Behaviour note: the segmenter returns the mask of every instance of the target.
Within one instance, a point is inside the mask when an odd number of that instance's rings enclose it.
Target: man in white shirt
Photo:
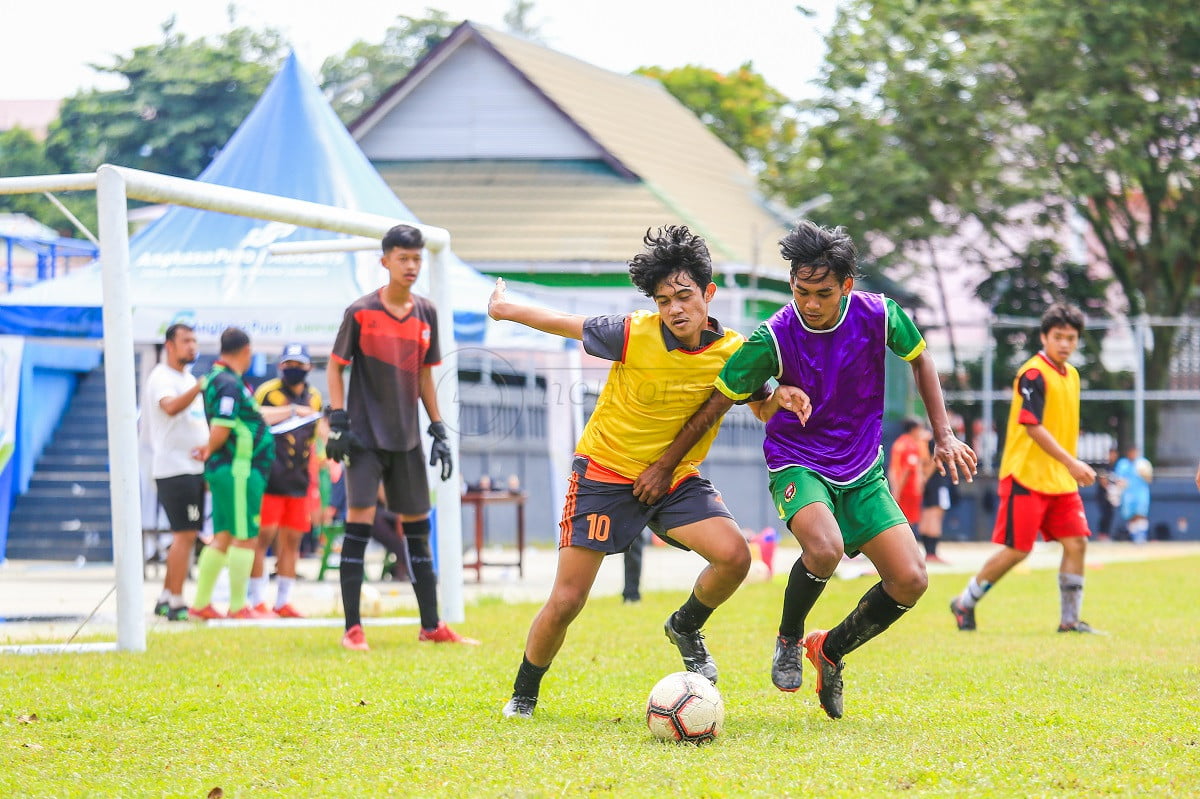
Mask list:
[[[203,474],[209,432],[199,382],[189,369],[197,354],[197,341],[193,328],[184,324],[173,324],[166,330],[164,359],[149,374],[144,389],[142,411],[152,449],[151,474],[156,482],[158,498],[167,516],[173,540],[167,556],[163,590],[155,605],[154,612],[173,621],[186,621],[189,613],[182,592],[197,534],[202,526],[206,486]]]

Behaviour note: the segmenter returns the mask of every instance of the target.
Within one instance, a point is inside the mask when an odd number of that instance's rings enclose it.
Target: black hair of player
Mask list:
[[[1085,320],[1082,311],[1076,306],[1064,303],[1055,303],[1048,308],[1041,317],[1040,330],[1043,335],[1049,333],[1054,327],[1073,327],[1079,335],[1083,335]]]
[[[791,263],[790,279],[821,280],[832,271],[839,284],[850,278],[856,278],[862,276],[857,267],[857,252],[853,241],[844,227],[824,228],[808,220],[800,220],[790,232],[779,242],[783,259]]]
[[[166,329],[164,337],[164,342],[170,342],[174,340],[177,334],[181,331],[190,332],[194,332],[194,328],[190,325],[183,323],[174,323]]]
[[[681,272],[691,278],[702,292],[712,281],[712,264],[710,252],[703,238],[690,232],[685,225],[666,225],[654,231],[648,228],[643,238],[645,249],[627,262],[631,281],[645,296],[653,298],[657,289],[662,282]]]
[[[229,327],[224,330],[220,337],[220,355],[232,355],[240,352],[250,345],[250,339],[247,333],[240,328],[234,327]]]
[[[918,428],[922,427],[922,423],[916,419],[909,417],[903,421],[902,432],[906,434],[910,433]]]
[[[421,232],[418,228],[405,224],[400,224],[389,229],[382,239],[381,244],[382,253],[386,253],[393,249],[398,248],[409,250],[419,250],[425,246],[425,241]]]

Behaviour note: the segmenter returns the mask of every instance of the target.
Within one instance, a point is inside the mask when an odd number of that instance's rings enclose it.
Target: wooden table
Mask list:
[[[462,506],[471,506],[474,510],[474,540],[476,553],[474,562],[464,562],[463,569],[475,569],[477,582],[481,581],[481,574],[483,566],[517,566],[519,575],[523,579],[523,556],[525,545],[525,502],[527,494],[520,492],[488,490],[484,491],[469,491],[461,496]],[[516,526],[517,560],[513,562],[484,562],[483,557],[485,538],[485,507],[493,504],[516,504]]]

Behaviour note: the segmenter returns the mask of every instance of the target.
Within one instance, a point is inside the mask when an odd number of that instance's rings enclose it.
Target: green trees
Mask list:
[[[444,11],[428,8],[424,17],[398,15],[395,22],[387,29],[378,44],[359,39],[342,55],[327,58],[321,68],[321,86],[341,119],[347,124],[368,109],[390,88],[402,79],[424,54],[449,36],[458,23],[449,19]]]
[[[229,138],[259,98],[285,54],[284,43],[277,32],[236,28],[213,41],[188,38],[173,31],[173,22],[164,24],[162,42],[137,48],[128,56],[116,56],[110,66],[95,66],[98,71],[122,75],[128,86],[114,91],[85,90],[65,99],[58,120],[52,124],[45,144],[47,158],[63,172],[90,171],[105,162],[190,178],[200,173]]]
[[[18,127],[0,132],[0,177],[46,174],[53,174],[59,170],[46,158],[44,145],[29,131]],[[64,217],[44,198],[38,195],[23,194],[19,195],[0,195],[0,211],[26,214],[46,224],[59,228],[70,225]]]
[[[1067,230],[1075,214],[1096,252],[1111,266],[1116,293],[1130,315],[1180,316],[1192,302],[1200,260],[1200,70],[1200,6],[1181,0],[1146,3],[1119,0],[852,0],[843,6],[829,40],[824,95],[805,109],[813,116],[788,177],[786,194],[803,199],[817,186],[834,196],[830,218],[849,220],[857,236],[879,236],[895,244],[894,259],[911,259],[914,246],[972,229],[982,231],[991,254],[964,251],[963,257],[981,260],[994,271],[1018,268],[1049,229]],[[1149,389],[1167,385],[1174,330],[1156,327],[1146,376]],[[1062,274],[1061,255],[1041,264],[1042,274]],[[1067,292],[1079,284],[1060,281]]]
[[[671,94],[698,117],[710,130],[757,172],[768,193],[776,193],[781,187],[780,181],[784,164],[792,157],[797,137],[797,126],[794,106],[788,98],[772,86],[748,62],[725,74],[701,66],[691,65],[671,69],[655,66],[639,68],[636,73],[659,80]]]

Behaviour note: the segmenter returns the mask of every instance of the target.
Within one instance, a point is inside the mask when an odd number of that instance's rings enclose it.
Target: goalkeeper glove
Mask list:
[[[448,435],[443,421],[431,422],[427,431],[433,438],[430,454],[429,466],[434,466],[441,462],[441,481],[447,481],[451,475],[453,470],[452,454],[448,441]]]
[[[350,429],[350,422],[347,412],[343,409],[328,409],[326,416],[330,431],[326,445],[326,453],[329,458],[338,462],[346,462],[352,450],[365,448],[360,439]]]

